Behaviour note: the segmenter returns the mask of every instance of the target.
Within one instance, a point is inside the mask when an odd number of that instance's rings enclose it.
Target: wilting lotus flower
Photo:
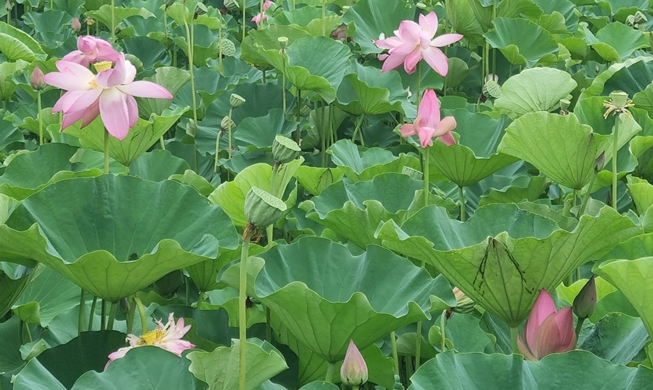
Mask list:
[[[340,374],[342,383],[349,386],[358,386],[364,384],[368,379],[368,371],[365,360],[352,340],[350,340],[346,355],[341,367]]]
[[[552,298],[547,291],[542,289],[532,309],[524,329],[525,337],[525,344],[520,334],[518,337],[518,346],[519,350],[527,360],[539,360],[545,356],[554,353],[561,353],[574,349],[576,345],[576,335],[574,329],[574,325],[572,307],[567,307],[557,312]]]
[[[148,332],[140,337],[130,334],[127,336],[126,340],[131,346],[122,348],[110,354],[105,369],[115,360],[124,357],[127,352],[134,348],[148,345],[152,346],[156,346],[173,353],[181,357],[184,350],[190,349],[196,346],[182,338],[192,326],[184,326],[184,319],[180,317],[175,325],[173,313],[170,313],[168,321],[165,325],[160,321],[156,319],[157,327],[155,330]]]
[[[62,130],[82,119],[82,127],[88,125],[100,114],[107,131],[117,139],[122,140],[127,136],[129,129],[136,124],[138,117],[138,111],[137,104],[133,96],[151,98],[162,98],[171,99],[172,95],[163,87],[149,81],[133,81],[136,71],[135,67],[120,52],[115,67],[100,71],[96,76],[87,67],[72,62],[60,61],[56,63],[59,72],[50,73],[44,76],[44,81],[48,84],[68,91],[57,102],[53,108],[53,112],[63,111],[64,115],[62,126]]]
[[[434,11],[425,16],[420,13],[419,24],[409,20],[405,20],[400,23],[399,29],[394,31],[395,36],[386,39],[382,37],[373,43],[381,48],[388,49],[388,54],[383,54],[378,58],[384,61],[382,68],[382,72],[398,68],[403,62],[405,71],[410,75],[414,72],[418,63],[422,58],[438,73],[444,77],[448,72],[448,59],[439,48],[452,44],[463,38],[462,34],[444,34],[434,38],[438,28],[438,18]]]
[[[451,132],[457,125],[455,118],[451,116],[446,117],[441,120],[439,103],[433,90],[426,90],[420,104],[417,117],[413,124],[407,124],[402,126],[400,130],[403,137],[408,137],[417,134],[419,137],[421,146],[425,148],[433,145],[432,138],[439,137],[444,144],[448,146],[455,144],[456,142]]]
[[[73,62],[87,67],[91,64],[102,61],[109,61],[114,62],[118,60],[120,54],[107,41],[90,36],[79,36],[77,42],[78,50],[72,51],[62,58],[62,61]]]
[[[257,24],[259,24],[264,21],[268,20],[267,14],[266,16],[265,11],[273,5],[274,5],[274,2],[269,0],[264,2],[262,10],[263,12],[258,14],[254,16],[251,20]]]

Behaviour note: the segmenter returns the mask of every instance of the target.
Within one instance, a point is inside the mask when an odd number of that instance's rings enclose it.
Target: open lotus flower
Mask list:
[[[44,76],[44,82],[67,91],[57,102],[53,108],[53,112],[63,111],[64,115],[62,126],[62,130],[82,119],[82,127],[88,125],[100,114],[108,133],[120,140],[126,137],[130,128],[136,124],[138,117],[138,111],[137,104],[133,96],[152,98],[164,98],[171,99],[172,95],[163,87],[149,81],[133,81],[136,73],[135,67],[120,52],[115,67],[103,70],[96,75],[86,67],[74,62],[58,61],[56,65],[59,72],[52,72]]]
[[[418,108],[418,114],[413,124],[407,124],[402,126],[400,130],[403,137],[407,137],[418,134],[422,148],[431,147],[433,143],[432,138],[439,137],[444,144],[448,146],[455,144],[456,142],[451,132],[457,125],[455,118],[451,116],[440,119],[440,107],[434,90],[426,90]]]
[[[552,298],[547,291],[542,289],[532,309],[524,329],[525,337],[525,344],[520,334],[518,337],[518,346],[519,350],[527,360],[539,360],[545,356],[554,353],[560,353],[575,349],[576,343],[576,335],[574,329],[574,325],[572,307],[567,307],[557,312]]]
[[[340,370],[341,380],[345,385],[352,386],[358,386],[364,384],[368,379],[368,371],[366,363],[360,352],[352,340],[351,339],[346,354]]]
[[[403,62],[405,71],[410,74],[414,73],[417,65],[422,58],[438,73],[444,77],[448,72],[448,59],[439,48],[452,44],[463,38],[462,34],[444,34],[434,38],[438,28],[438,18],[434,11],[426,15],[420,15],[418,24],[410,20],[405,20],[400,23],[399,29],[394,31],[395,36],[386,39],[382,38],[373,43],[380,48],[388,49],[388,54],[382,54],[379,58],[384,61],[382,68],[382,72],[398,68]]]
[[[262,9],[263,12],[258,14],[254,16],[251,20],[257,24],[259,24],[264,21],[268,20],[267,14],[266,16],[265,11],[273,5],[274,5],[274,2],[269,0],[264,2]]]
[[[96,38],[92,36],[79,36],[77,43],[78,50],[72,51],[62,58],[62,61],[73,62],[87,67],[91,64],[103,61],[109,61],[114,62],[118,60],[120,53],[113,48],[110,43],[104,40]]]
[[[190,330],[191,326],[184,326],[184,319],[180,317],[175,325],[173,313],[170,313],[168,321],[165,325],[159,320],[155,321],[157,325],[156,329],[147,333],[140,337],[129,334],[126,339],[130,346],[122,348],[110,354],[109,359],[105,367],[105,371],[112,361],[124,357],[127,352],[131,349],[147,345],[156,346],[173,353],[181,357],[184,350],[190,349],[195,347],[195,345],[181,338]]]

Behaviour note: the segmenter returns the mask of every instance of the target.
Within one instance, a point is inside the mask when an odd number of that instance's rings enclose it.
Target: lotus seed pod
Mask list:
[[[87,26],[89,26],[93,25],[95,23],[94,19],[90,18],[86,18],[85,20],[85,24],[86,22]]]
[[[219,41],[219,46],[223,56],[227,57],[231,57],[235,55],[236,49],[235,45],[231,40],[227,39],[223,39]]]
[[[200,2],[201,3],[197,3],[194,12],[194,17],[196,20],[197,16],[202,15],[207,13],[207,9],[205,5],[204,4]]]
[[[596,160],[595,162],[594,169],[597,174],[599,172],[603,169],[605,165],[605,152],[602,152]]]
[[[195,123],[191,118],[187,123],[186,126],[186,134],[193,138],[195,138],[197,134],[197,126]]]
[[[402,173],[407,175],[414,179],[418,180],[422,180],[423,178],[423,173],[417,170],[407,166],[403,166],[405,167],[402,167]]]
[[[252,187],[246,195],[244,209],[248,222],[258,228],[264,228],[277,221],[283,214],[286,210],[287,206],[282,200],[257,187]]]
[[[301,149],[297,143],[291,139],[285,136],[281,135],[276,135],[272,145],[272,151],[273,159],[278,162],[282,164],[287,163],[297,158],[301,152]]]
[[[230,97],[229,101],[230,105],[232,108],[236,108],[242,106],[246,101],[246,99],[239,95],[235,94],[231,94]]]
[[[236,11],[240,10],[240,4],[239,4],[234,0],[225,0],[224,3],[224,5],[228,10],[233,12]]]
[[[427,8],[426,4],[422,2],[418,2],[417,4],[416,2],[416,7],[423,10]]]
[[[36,90],[41,90],[45,87],[45,83],[43,79],[44,74],[38,66],[35,66],[35,67],[30,77],[30,83],[32,87]]]
[[[500,97],[501,93],[501,88],[499,84],[495,81],[491,79],[487,81],[483,87],[483,93],[486,97],[490,97],[496,99]]]
[[[609,94],[615,107],[620,108],[621,108],[625,107],[628,100],[628,95],[626,92],[620,91],[614,91]]]
[[[230,117],[227,116],[223,118],[221,122],[221,128],[225,130],[226,131],[232,130],[236,126],[235,123]]]
[[[473,312],[475,306],[475,302],[460,290],[454,286],[453,291],[456,298],[456,307],[452,308],[454,312],[466,314]]]
[[[287,48],[288,42],[288,38],[284,36],[282,36],[278,38],[278,41],[282,50],[284,50]]]
[[[586,319],[592,315],[596,307],[597,297],[597,292],[594,277],[593,275],[590,279],[581,290],[576,297],[573,302],[572,308],[574,313],[578,316],[579,319]]]

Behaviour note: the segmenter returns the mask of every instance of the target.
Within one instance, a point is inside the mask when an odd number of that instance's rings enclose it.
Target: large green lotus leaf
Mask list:
[[[575,14],[576,6],[574,3],[569,0],[534,0],[534,3],[540,7],[545,15],[551,15],[557,12],[564,17],[564,22],[567,30],[573,33],[576,29],[580,17]]]
[[[393,35],[394,30],[398,29],[399,24],[404,20],[413,20],[415,15],[416,8],[410,4],[391,0],[361,0],[351,7],[342,17],[342,22],[346,24],[353,22],[355,26],[354,41],[360,46],[362,54],[378,53],[382,50],[373,44],[377,40],[382,32],[387,38]]]
[[[633,177],[629,177],[627,186],[636,208],[638,214],[643,215],[653,204],[653,186],[646,180],[641,179]]]
[[[166,60],[167,50],[166,52],[166,47],[163,43],[145,36],[137,36],[123,39],[122,42],[125,48],[125,53],[135,56],[142,64],[137,65],[137,69],[143,68],[147,70],[156,68],[157,66],[161,66]],[[156,99],[168,104],[167,109],[171,102],[169,99]],[[150,112],[144,113],[140,112],[141,116],[149,117]],[[180,81],[171,77],[171,83],[179,83]],[[158,112],[154,112],[160,115],[163,110],[162,109]],[[174,96],[176,92],[168,91]],[[177,69],[179,68],[165,67],[169,69]]]
[[[270,18],[269,23],[279,25],[291,25],[307,32],[313,36],[325,35],[327,36],[340,24],[340,16],[330,10],[326,10],[322,20],[322,11],[321,7],[303,7],[277,13],[275,12],[274,17]],[[322,34],[323,21],[325,34]]]
[[[60,382],[35,358],[30,360],[20,372],[12,379],[13,389],[16,390],[67,390],[67,388]]]
[[[133,162],[130,167],[130,175],[140,177],[147,180],[158,182],[166,180],[171,176],[177,174],[181,174],[190,169],[189,164],[181,158],[174,156],[167,150],[153,150],[142,155]]]
[[[239,340],[234,340],[232,347],[219,347],[211,352],[198,351],[189,353],[187,357],[191,362],[189,369],[198,379],[209,384],[208,390],[228,390],[237,388],[239,379]],[[288,367],[282,355],[271,345],[264,341],[254,339],[247,342],[246,351],[247,378],[244,389],[252,390]]]
[[[0,257],[23,261],[35,259],[55,269],[84,289],[103,299],[115,302],[136,292],[172,271],[217,257],[218,247],[235,248],[238,244],[238,236],[226,214],[218,208],[211,206],[209,202],[190,187],[171,181],[155,183],[132,177],[106,175],[91,179],[74,179],[58,182],[24,200],[8,218],[5,225],[0,225]]]
[[[568,72],[553,68],[547,68],[542,67],[533,69],[526,69],[519,74],[509,78],[503,85],[501,89],[501,96],[495,101],[495,106],[497,110],[508,113],[512,116],[520,116],[530,112],[543,111],[549,111],[553,109],[558,105],[560,100],[566,97],[576,88],[577,84],[571,77]]]
[[[337,92],[337,106],[347,113],[357,116],[368,114],[382,114],[396,111],[406,114],[402,104],[408,104],[407,98],[407,94],[402,85],[401,78],[397,72],[389,72],[383,73],[377,68],[364,66],[357,63],[352,69],[353,73],[348,74],[340,85]]]
[[[432,155],[430,161],[442,175],[459,186],[464,187],[475,183],[494,173],[500,169],[517,161],[515,157],[497,152],[497,147],[503,136],[506,127],[510,121],[508,117],[502,115],[498,120],[487,115],[479,113],[472,113],[465,109],[457,109],[452,111],[457,123],[456,131],[460,136],[455,145],[448,146],[441,142],[435,142],[431,150]]]
[[[143,346],[130,351],[122,358],[112,362],[106,371],[100,372],[91,370],[82,375],[75,383],[72,389],[77,390],[111,390],[136,388],[146,390],[188,389],[187,390],[201,389],[194,377],[189,371],[190,362],[186,359],[178,357],[171,353],[160,348],[152,346]]]
[[[11,309],[13,304],[17,300],[34,277],[34,276],[38,274],[34,269],[26,267],[22,265],[12,263],[0,262],[0,317],[3,317]]]
[[[303,165],[299,167],[296,172],[295,177],[305,190],[315,196],[320,194],[325,189],[331,185],[341,180],[344,174],[339,168],[326,168],[312,167]]]
[[[278,49],[258,50],[279,72],[283,72],[290,83],[300,90],[309,90],[317,92],[326,102],[331,102],[335,99],[337,89],[345,75],[351,53],[348,47],[332,39],[322,36],[302,38],[297,40],[287,48],[285,59]]]
[[[270,148],[274,141],[276,135],[281,134],[290,137],[292,133],[296,129],[297,123],[286,119],[282,109],[271,109],[267,115],[262,117],[248,117],[238,124],[233,133],[233,137],[237,145],[245,148],[252,147],[256,149]],[[221,147],[228,148],[228,137],[224,137]]]
[[[151,81],[164,87],[175,97],[179,91],[190,79],[189,71],[173,67],[160,67],[156,69],[154,76],[148,77],[143,79],[146,80]],[[172,104],[172,100],[166,99],[142,98],[137,100],[139,112],[140,116],[148,117],[153,113],[161,116],[165,109],[169,108]]]
[[[220,206],[229,216],[236,226],[245,226],[248,222],[244,210],[245,197],[252,187],[257,187],[265,191],[270,192],[270,187],[272,176],[272,167],[267,164],[260,163],[251,165],[239,172],[233,181],[222,183],[209,197],[210,201]],[[303,163],[303,158],[299,158],[281,166],[275,178],[275,188],[280,189],[285,189],[292,178],[297,168]],[[290,206],[294,204],[292,197],[286,200],[286,204]]]
[[[645,257],[634,260],[618,260],[608,261],[594,267],[593,271],[607,280],[620,290],[627,298],[637,311],[645,325],[649,335],[653,335],[653,309],[650,304],[653,294],[653,285],[651,281],[653,277],[653,257]]]
[[[178,181],[189,185],[193,187],[202,195],[207,197],[216,189],[205,178],[199,175],[192,170],[188,169],[182,174],[175,174],[170,176],[169,179]]]
[[[621,216],[611,208],[604,207],[597,217],[584,215],[575,229],[571,231],[560,229],[552,220],[523,210],[514,204],[491,204],[480,208],[466,223],[450,219],[444,209],[431,206],[421,209],[400,227],[390,221],[379,228],[378,236],[383,240],[383,245],[399,253],[433,265],[449,280],[485,309],[504,320],[512,327],[518,326],[528,315],[532,305],[541,289],[553,290],[568,274],[581,265],[605,254],[620,242],[642,232],[629,218]]]
[[[648,389],[653,378],[653,371],[645,367],[633,368],[613,364],[587,351],[572,351],[564,354],[552,354],[539,361],[525,361],[521,355],[479,354],[480,353],[458,354],[446,352],[427,362],[411,377],[412,384],[408,390],[457,390],[461,389],[488,390],[500,389],[523,390],[555,390],[571,386],[575,389],[582,390],[608,389],[625,390]]]
[[[128,166],[140,156],[152,147],[155,143],[159,141],[160,137],[172,127],[188,108],[178,108],[173,111],[167,110],[160,116],[156,115],[152,115],[149,121],[139,118],[135,126],[131,128],[127,136],[121,141],[111,136],[109,138],[109,155],[114,159],[123,165]],[[100,116],[89,125],[82,129],[79,127],[81,122],[66,129],[66,133],[70,134],[80,139],[82,145],[91,149],[104,152],[104,134],[105,130]]]
[[[63,11],[57,10],[50,10],[47,12],[31,12],[25,13],[22,17],[26,24],[34,29],[34,34],[33,38],[43,46],[49,49],[54,49],[61,45],[61,43],[71,36],[72,31],[69,27],[73,19],[72,15]]]
[[[595,37],[586,28],[586,39],[588,43],[604,60],[611,62],[620,62],[631,56],[635,50],[648,46],[648,41],[641,31],[632,28],[618,22],[614,22],[608,24],[597,32]]]
[[[44,53],[37,41],[26,33],[4,22],[0,22],[0,51],[11,61],[24,60],[30,62],[36,59],[36,56]]]
[[[92,177],[101,175],[102,171],[98,169],[85,170],[83,164],[74,163],[70,161],[79,148],[64,144],[51,143],[43,145],[33,152],[23,153],[15,157],[7,167],[4,173],[0,178],[0,192],[19,200],[23,199],[49,185],[62,180],[77,177]]]
[[[485,352],[487,348],[491,348],[494,344],[490,336],[480,328],[480,320],[476,317],[470,314],[457,313],[453,313],[451,317],[447,319],[445,329],[446,339],[451,341],[455,350],[460,353],[471,352]],[[439,336],[437,341],[441,341],[441,333],[438,326],[433,326],[429,331],[429,342],[434,345],[439,347],[440,343],[434,343],[435,335]]]
[[[632,317],[622,313],[609,313],[599,320],[596,325],[582,342],[578,348],[589,351],[615,364],[621,364],[625,365],[632,361],[650,339],[646,330],[640,318]]]
[[[274,24],[260,30],[250,30],[241,46],[242,53],[241,58],[246,61],[266,68],[273,67],[264,54],[259,53],[259,48],[266,50],[280,49],[278,38],[282,36],[288,38],[289,47],[295,40],[311,36],[296,26],[285,26]]]
[[[328,153],[332,155],[332,161],[338,168],[344,172],[345,176],[354,182],[370,180],[381,173],[396,172],[401,173],[404,166],[407,166],[417,170],[421,170],[419,159],[416,157],[402,154],[398,157],[388,150],[381,148],[375,147],[367,149],[360,148],[348,139],[344,139],[336,142],[328,149]]]
[[[653,57],[646,56],[627,59],[623,62],[615,63],[595,77],[591,85],[582,91],[578,101],[582,101],[589,97],[601,95],[608,96],[612,91],[621,90],[627,93],[632,97],[636,93],[644,90],[653,78]]]
[[[470,40],[479,46],[484,44],[484,40],[483,35],[487,30],[479,21],[475,13],[475,6],[479,5],[467,0],[452,0],[445,3],[447,19],[448,19],[452,26],[452,30],[460,34],[464,35],[466,39]],[[479,7],[479,11],[484,9]]]
[[[429,318],[429,311],[441,311],[452,303],[453,296],[448,283],[442,276],[432,279],[425,270],[378,246],[370,245],[364,253],[358,256],[353,256],[345,246],[323,238],[307,237],[288,245],[277,246],[260,256],[266,261],[254,284],[255,295],[279,317],[281,321],[295,337],[324,359],[332,363],[343,359],[350,339],[354,340],[360,349],[366,348],[384,335],[409,323]],[[391,289],[381,287],[391,285]]]
[[[558,45],[552,35],[547,31],[541,27],[527,19],[511,19],[502,17],[497,17],[493,22],[496,28],[483,35],[489,44],[494,48],[498,48],[511,64],[529,67],[533,67],[538,63],[556,63],[557,59]]]
[[[532,164],[545,175],[562,185],[570,188],[579,190],[589,183],[595,174],[594,169],[595,161],[611,142],[611,137],[593,133],[591,126],[580,124],[574,113],[564,116],[543,112],[536,112],[527,114],[517,119],[507,128],[498,150],[503,153],[517,157]]]
[[[110,4],[104,4],[99,9],[92,11],[86,11],[85,16],[93,18],[101,23],[110,29],[111,29],[112,12],[113,12],[115,26],[118,26],[124,19],[135,16],[139,16],[145,18],[156,17],[151,12],[143,8],[136,8],[116,7],[112,8]]]
[[[651,83],[642,91],[635,93],[632,98],[633,102],[637,108],[645,109],[649,116],[649,117],[653,117],[653,83]]]
[[[508,187],[497,189],[491,189],[479,199],[479,207],[493,203],[519,203],[525,200],[532,202],[540,198],[551,183],[546,177],[540,176],[521,176],[516,178]]]
[[[242,245],[234,250],[222,250],[216,260],[210,260],[187,267],[186,270],[193,281],[197,286],[200,291],[208,292],[222,287],[217,281],[217,277],[220,271],[229,263],[240,259]],[[249,251],[249,256],[256,256],[261,253],[265,252],[268,248],[254,244],[250,244]]]

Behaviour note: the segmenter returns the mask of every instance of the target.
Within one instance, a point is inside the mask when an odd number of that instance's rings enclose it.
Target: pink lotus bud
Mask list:
[[[594,276],[593,275],[590,279],[581,290],[574,300],[572,305],[573,311],[578,317],[580,319],[584,319],[590,317],[593,313],[596,307],[597,298],[597,294]]]
[[[44,74],[38,66],[35,66],[35,67],[30,77],[30,83],[32,87],[36,90],[41,90],[45,87],[45,83],[43,79]]]
[[[71,28],[76,31],[80,31],[81,27],[81,24],[78,18],[74,18],[72,22],[71,23]]]
[[[350,340],[346,355],[340,370],[341,380],[345,385],[352,386],[359,386],[368,381],[368,370],[365,361],[360,352],[352,340]]]
[[[268,1],[270,0],[266,1],[265,1],[263,5],[263,10],[264,12],[273,5],[276,4],[272,1]]]
[[[539,360],[545,356],[554,353],[560,353],[575,349],[576,343],[576,335],[574,329],[574,324],[572,308],[568,307],[561,310],[557,311],[552,298],[546,290],[542,289],[532,309],[524,329],[525,343],[520,334],[518,337],[518,346],[519,350],[527,360]]]

